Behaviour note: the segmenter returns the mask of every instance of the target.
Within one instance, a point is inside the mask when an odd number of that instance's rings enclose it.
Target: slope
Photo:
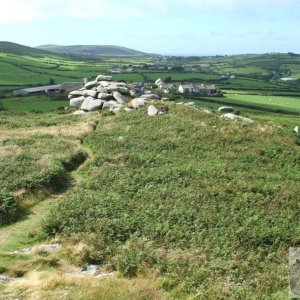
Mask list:
[[[46,50],[58,53],[72,54],[79,55],[88,55],[109,56],[141,56],[146,55],[145,53],[131,49],[123,47],[110,45],[74,45],[70,46],[50,45],[41,45],[36,48]]]

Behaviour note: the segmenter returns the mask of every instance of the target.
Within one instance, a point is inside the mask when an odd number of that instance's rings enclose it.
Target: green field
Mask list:
[[[0,99],[0,108],[11,111],[24,111],[28,112],[33,111],[45,112],[54,111],[58,109],[59,108],[65,107],[69,107],[69,101],[67,100],[56,100],[52,98],[42,95],[38,95],[40,96],[17,97],[13,98],[8,98]]]

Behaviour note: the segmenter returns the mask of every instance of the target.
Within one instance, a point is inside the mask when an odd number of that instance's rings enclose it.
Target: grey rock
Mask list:
[[[150,116],[154,116],[158,114],[158,110],[155,106],[151,105],[148,107],[148,115]]]
[[[218,109],[219,112],[232,113],[234,110],[234,108],[227,106],[223,106],[219,108]]]
[[[254,121],[253,120],[249,118],[243,118],[245,117],[241,118],[241,121],[245,123],[252,124],[250,123],[254,123]]]
[[[146,94],[139,97],[141,98],[148,99],[152,99],[159,100],[160,98],[160,96],[156,94]]]
[[[108,81],[112,81],[112,76],[103,75],[99,75],[96,77],[96,81],[104,81],[102,80]]]
[[[116,101],[112,100],[111,100],[109,101],[104,102],[103,107],[103,109],[111,109],[119,105],[118,104]]]
[[[143,107],[145,104],[145,99],[143,98],[136,98],[132,100],[131,103],[132,107],[137,109],[138,108]]]
[[[101,109],[104,103],[104,101],[99,99],[95,99],[92,97],[86,97],[81,106],[81,110],[92,111],[99,109]]]
[[[115,92],[112,94],[114,98],[115,98],[117,102],[121,104],[125,104],[126,102],[126,100],[124,96],[122,96],[119,92]]]
[[[70,101],[70,106],[77,108],[77,109],[80,108],[85,98],[82,96],[81,96],[77,98],[72,98]]]
[[[195,106],[195,103],[193,102],[189,102],[184,104],[186,106]]]
[[[116,114],[120,114],[123,107],[121,106],[117,106],[111,109],[111,110],[114,114],[118,115]]]
[[[85,84],[85,88],[88,89],[90,89],[96,86],[97,84],[98,86],[98,82],[95,80],[93,81],[88,82]]]
[[[96,88],[97,92],[102,93],[108,93],[108,92],[107,88],[106,88],[102,86],[99,86]]]
[[[0,274],[0,283],[4,283],[8,281],[8,277],[6,275]]]
[[[109,100],[113,98],[111,94],[105,93],[99,93],[98,95],[98,99],[107,100]]]
[[[86,114],[86,112],[82,110],[78,110],[74,112],[73,115],[81,115]]]
[[[299,126],[297,126],[293,129],[293,133],[294,132],[298,134],[300,133],[300,129]]]
[[[232,113],[225,113],[227,114],[223,114],[221,117],[221,118],[229,120],[238,120],[240,117],[239,116]]]
[[[132,112],[132,109],[131,109],[127,107],[124,109],[126,112]]]
[[[98,92],[93,90],[85,90],[81,92],[83,93],[81,94],[85,97],[91,96],[89,97],[97,98]]]

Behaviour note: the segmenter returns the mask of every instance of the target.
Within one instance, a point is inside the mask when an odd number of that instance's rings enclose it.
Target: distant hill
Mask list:
[[[4,41],[0,41],[0,52],[11,53],[18,55],[43,55],[48,54],[49,56],[49,52],[44,50],[31,47],[22,45],[15,43]]]
[[[60,53],[76,55],[87,55],[110,56],[142,56],[147,54],[145,53],[124,47],[109,45],[74,45],[70,46],[52,45],[41,45],[36,48],[39,49]]]

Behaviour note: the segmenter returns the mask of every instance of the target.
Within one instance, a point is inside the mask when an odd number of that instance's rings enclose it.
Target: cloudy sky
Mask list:
[[[85,44],[119,45],[151,53],[191,55],[252,53],[279,52],[293,52],[300,53],[300,35],[298,31],[300,27],[300,0],[0,0],[1,7],[0,14],[0,41],[10,41],[31,46],[35,46],[43,44],[60,44],[64,45]]]

